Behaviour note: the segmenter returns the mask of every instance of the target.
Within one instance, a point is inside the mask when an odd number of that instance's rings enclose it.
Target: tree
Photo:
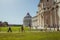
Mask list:
[[[2,21],[0,21],[0,27],[4,26],[3,25]]]
[[[7,27],[5,26],[8,26],[8,22],[4,22],[3,25],[3,26]]]

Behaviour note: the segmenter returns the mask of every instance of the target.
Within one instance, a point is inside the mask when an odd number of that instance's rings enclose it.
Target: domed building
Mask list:
[[[32,22],[32,18],[30,14],[28,12],[27,15],[24,17],[23,22],[23,26],[27,26],[31,27]]]

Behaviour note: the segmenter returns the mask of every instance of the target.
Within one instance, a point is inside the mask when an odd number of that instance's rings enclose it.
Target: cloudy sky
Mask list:
[[[23,18],[27,13],[28,11],[32,16],[36,15],[36,12],[38,8],[37,6],[39,2],[39,0],[0,0],[0,21],[4,22],[5,21],[6,21],[10,24],[22,24],[23,22]]]

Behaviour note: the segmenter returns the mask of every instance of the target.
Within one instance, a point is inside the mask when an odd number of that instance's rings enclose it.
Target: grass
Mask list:
[[[14,33],[16,31],[19,32],[21,31],[21,27],[16,27],[12,26],[11,29]],[[10,27],[0,27],[0,31],[3,32],[7,32],[9,28]],[[30,28],[28,27],[24,27],[25,32],[26,31],[30,31]],[[39,30],[31,29],[33,30],[31,31],[41,31]]]
[[[19,33],[0,33],[0,40],[60,40],[60,32],[22,32],[24,33],[21,32]]]
[[[7,32],[8,31],[8,27],[2,27],[0,28],[0,31],[2,31],[2,32],[0,32],[0,40],[60,40],[60,32],[37,32],[38,30],[37,31],[32,29],[32,31],[36,31],[36,32],[31,32],[30,29],[28,27],[24,27],[25,32],[18,32],[21,31],[21,27],[11,27],[11,28],[13,32]],[[17,33],[16,32],[17,31]],[[3,32],[5,32],[3,33]]]
[[[16,27],[12,26],[11,29],[13,32],[17,31],[17,32],[21,31],[21,27]],[[10,27],[0,27],[0,31],[5,32],[7,32],[9,28]],[[31,30],[27,27],[24,27],[25,32],[26,31],[27,31]]]

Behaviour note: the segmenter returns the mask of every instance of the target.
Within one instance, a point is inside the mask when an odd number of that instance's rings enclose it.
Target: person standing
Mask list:
[[[23,24],[21,27],[21,32],[25,31],[24,30]]]

